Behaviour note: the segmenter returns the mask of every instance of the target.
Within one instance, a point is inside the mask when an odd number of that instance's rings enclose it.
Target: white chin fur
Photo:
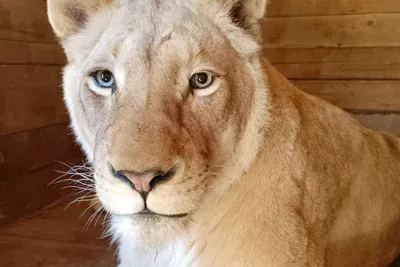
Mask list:
[[[119,243],[118,251],[120,262],[119,267],[149,266],[156,267],[161,267],[178,266],[178,259],[182,258],[187,245],[183,234],[183,226],[179,220],[171,221],[176,219],[162,218],[159,220],[156,218],[141,219],[137,220],[130,216],[124,216],[112,215],[111,232],[114,238]]]

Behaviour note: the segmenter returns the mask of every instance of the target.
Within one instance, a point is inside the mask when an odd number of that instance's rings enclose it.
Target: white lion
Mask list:
[[[264,15],[267,0],[47,0],[50,21],[66,52],[69,61],[64,73],[64,94],[76,135],[93,166],[97,195],[105,209],[112,214],[112,231],[119,244],[120,266],[269,266],[273,267],[316,266],[386,266],[400,253],[400,141],[392,136],[363,128],[345,112],[297,89],[265,61],[260,58],[260,36],[259,21]]]

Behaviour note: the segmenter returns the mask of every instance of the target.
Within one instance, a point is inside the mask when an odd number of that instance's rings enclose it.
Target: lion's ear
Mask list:
[[[221,0],[230,2],[231,14],[233,21],[239,26],[250,32],[252,34],[257,37],[260,35],[260,21],[264,16],[267,8],[268,0]]]
[[[47,5],[48,17],[51,25],[56,35],[60,38],[65,38],[73,34],[78,32],[80,29],[84,28],[90,17],[96,13],[101,9],[111,4],[115,0],[47,0]]]

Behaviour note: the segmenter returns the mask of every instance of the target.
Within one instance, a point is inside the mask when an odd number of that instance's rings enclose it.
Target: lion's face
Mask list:
[[[110,213],[130,217],[133,221],[180,220],[196,211],[205,195],[215,184],[234,177],[220,176],[225,170],[235,168],[238,146],[249,130],[248,121],[252,119],[257,84],[252,63],[258,49],[256,42],[233,23],[222,8],[215,5],[206,6],[192,3],[197,1],[129,1],[108,1],[101,11],[90,17],[84,30],[64,40],[64,45],[69,61],[64,77],[64,87],[65,97],[77,136],[90,160],[93,164],[97,195],[104,206]],[[235,38],[241,38],[240,44],[235,44]]]

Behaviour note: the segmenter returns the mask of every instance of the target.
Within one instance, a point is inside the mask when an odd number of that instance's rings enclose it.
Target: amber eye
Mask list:
[[[193,75],[190,79],[190,84],[192,88],[197,89],[204,89],[208,87],[213,83],[214,77],[210,74],[206,72],[201,72]]]
[[[101,88],[108,89],[113,89],[115,86],[115,80],[113,75],[110,71],[106,70],[99,70],[101,71],[97,71],[92,74],[92,78],[96,85]]]

